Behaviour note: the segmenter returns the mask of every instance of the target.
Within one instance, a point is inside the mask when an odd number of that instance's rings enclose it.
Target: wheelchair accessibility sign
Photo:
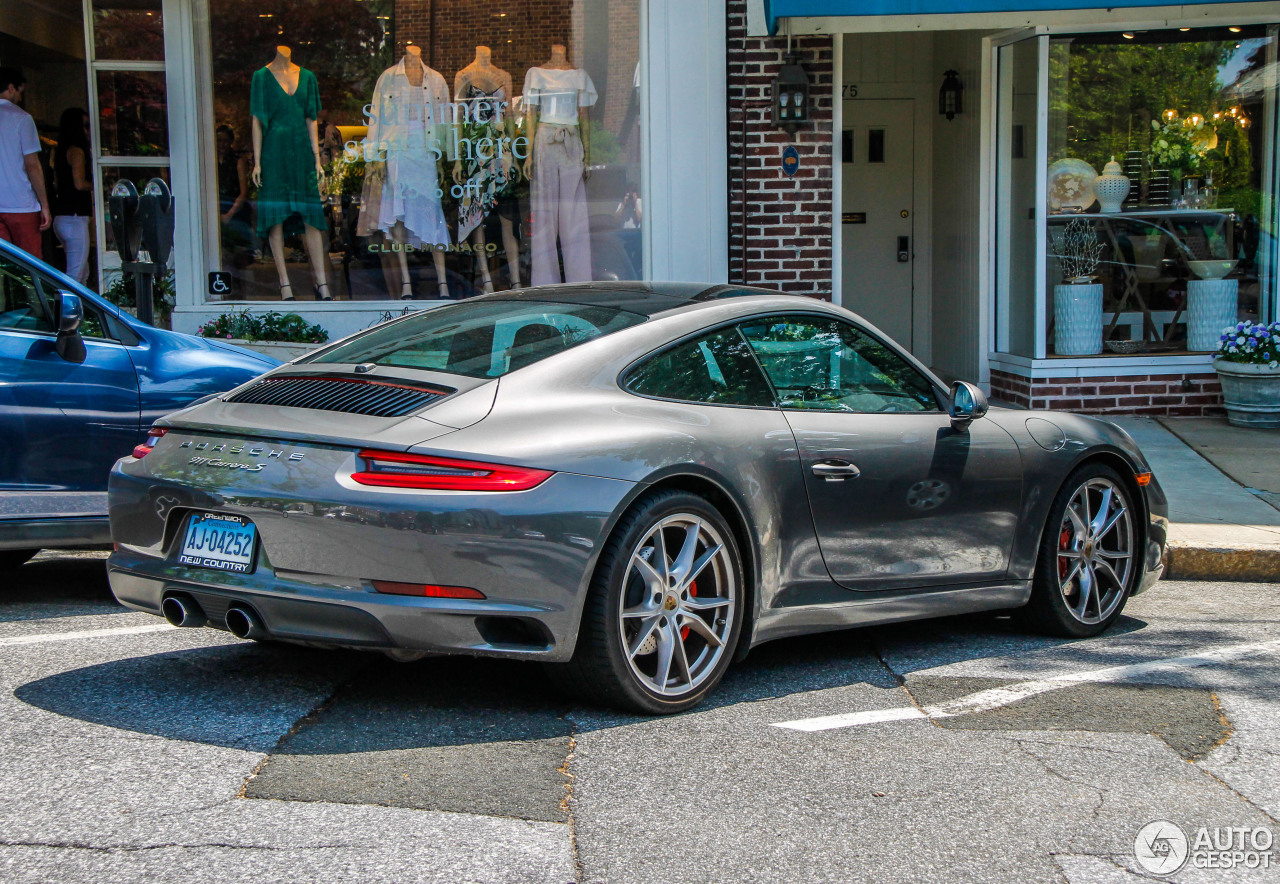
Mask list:
[[[211,295],[221,295],[230,293],[232,277],[230,273],[225,271],[214,271],[208,273],[208,293]]]

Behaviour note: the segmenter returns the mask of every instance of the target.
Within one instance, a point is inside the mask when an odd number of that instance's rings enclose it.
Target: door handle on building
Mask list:
[[[814,475],[820,477],[829,482],[840,481],[851,478],[857,478],[861,475],[859,468],[855,465],[846,461],[836,460],[828,460],[814,463],[811,470]]]
[[[908,236],[897,236],[897,261],[900,263],[906,263],[910,261],[910,244]]]

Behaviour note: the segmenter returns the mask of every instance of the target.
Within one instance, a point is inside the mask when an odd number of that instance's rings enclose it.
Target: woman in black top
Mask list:
[[[88,114],[81,108],[68,108],[61,115],[58,139],[53,158],[55,193],[52,205],[54,230],[65,252],[67,275],[83,284],[87,280],[89,266],[90,228],[93,213],[92,186]]]
[[[256,241],[253,225],[252,207],[249,198],[251,164],[248,157],[235,148],[235,130],[223,123],[215,129],[217,152],[217,176],[219,199],[219,214],[222,225],[222,240],[223,250],[233,266],[243,266],[252,259]]]

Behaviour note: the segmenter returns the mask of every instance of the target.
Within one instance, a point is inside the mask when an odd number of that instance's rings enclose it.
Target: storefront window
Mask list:
[[[425,0],[315,0],[292,3],[228,0],[209,7],[221,269],[231,273],[233,290],[210,300],[400,300],[458,299],[489,291],[546,283],[640,278],[639,0],[460,0],[447,4]]]
[[[1276,30],[1268,27],[1223,27],[1152,32],[1094,34],[1049,38],[1047,158],[1044,199],[1047,212],[1045,278],[1046,356],[1079,356],[1103,353],[1180,353],[1213,350],[1224,325],[1270,317],[1275,303],[1275,172]]]
[[[94,57],[99,60],[124,61],[164,61],[164,31],[161,0],[94,0],[92,21],[94,41]]]
[[[996,241],[1000,244],[995,277],[999,294],[997,316],[997,346],[1001,351],[1029,357],[1035,355],[1037,279],[1037,155],[1037,101],[1039,40],[1032,38],[1001,47],[999,71],[999,124],[996,165],[997,193]]]
[[[101,153],[105,156],[142,156],[147,157],[168,156],[169,147],[165,73],[160,71],[100,70],[96,74],[99,111],[99,126]]]

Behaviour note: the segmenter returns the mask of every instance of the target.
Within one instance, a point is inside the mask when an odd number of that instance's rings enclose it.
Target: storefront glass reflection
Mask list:
[[[218,212],[222,266],[233,274],[233,289],[223,300],[319,299],[360,300],[464,298],[482,292],[550,282],[639,278],[641,271],[639,177],[639,0],[429,3],[424,0],[354,0],[265,4],[237,0],[211,8]]]
[[[1263,195],[1275,186],[1276,35],[1272,27],[1225,28],[1100,34],[1051,38],[1049,49],[1046,302],[1048,355],[1082,356],[1103,353],[1172,353],[1213,349],[1224,325],[1265,316],[1275,292],[1275,206]]]

